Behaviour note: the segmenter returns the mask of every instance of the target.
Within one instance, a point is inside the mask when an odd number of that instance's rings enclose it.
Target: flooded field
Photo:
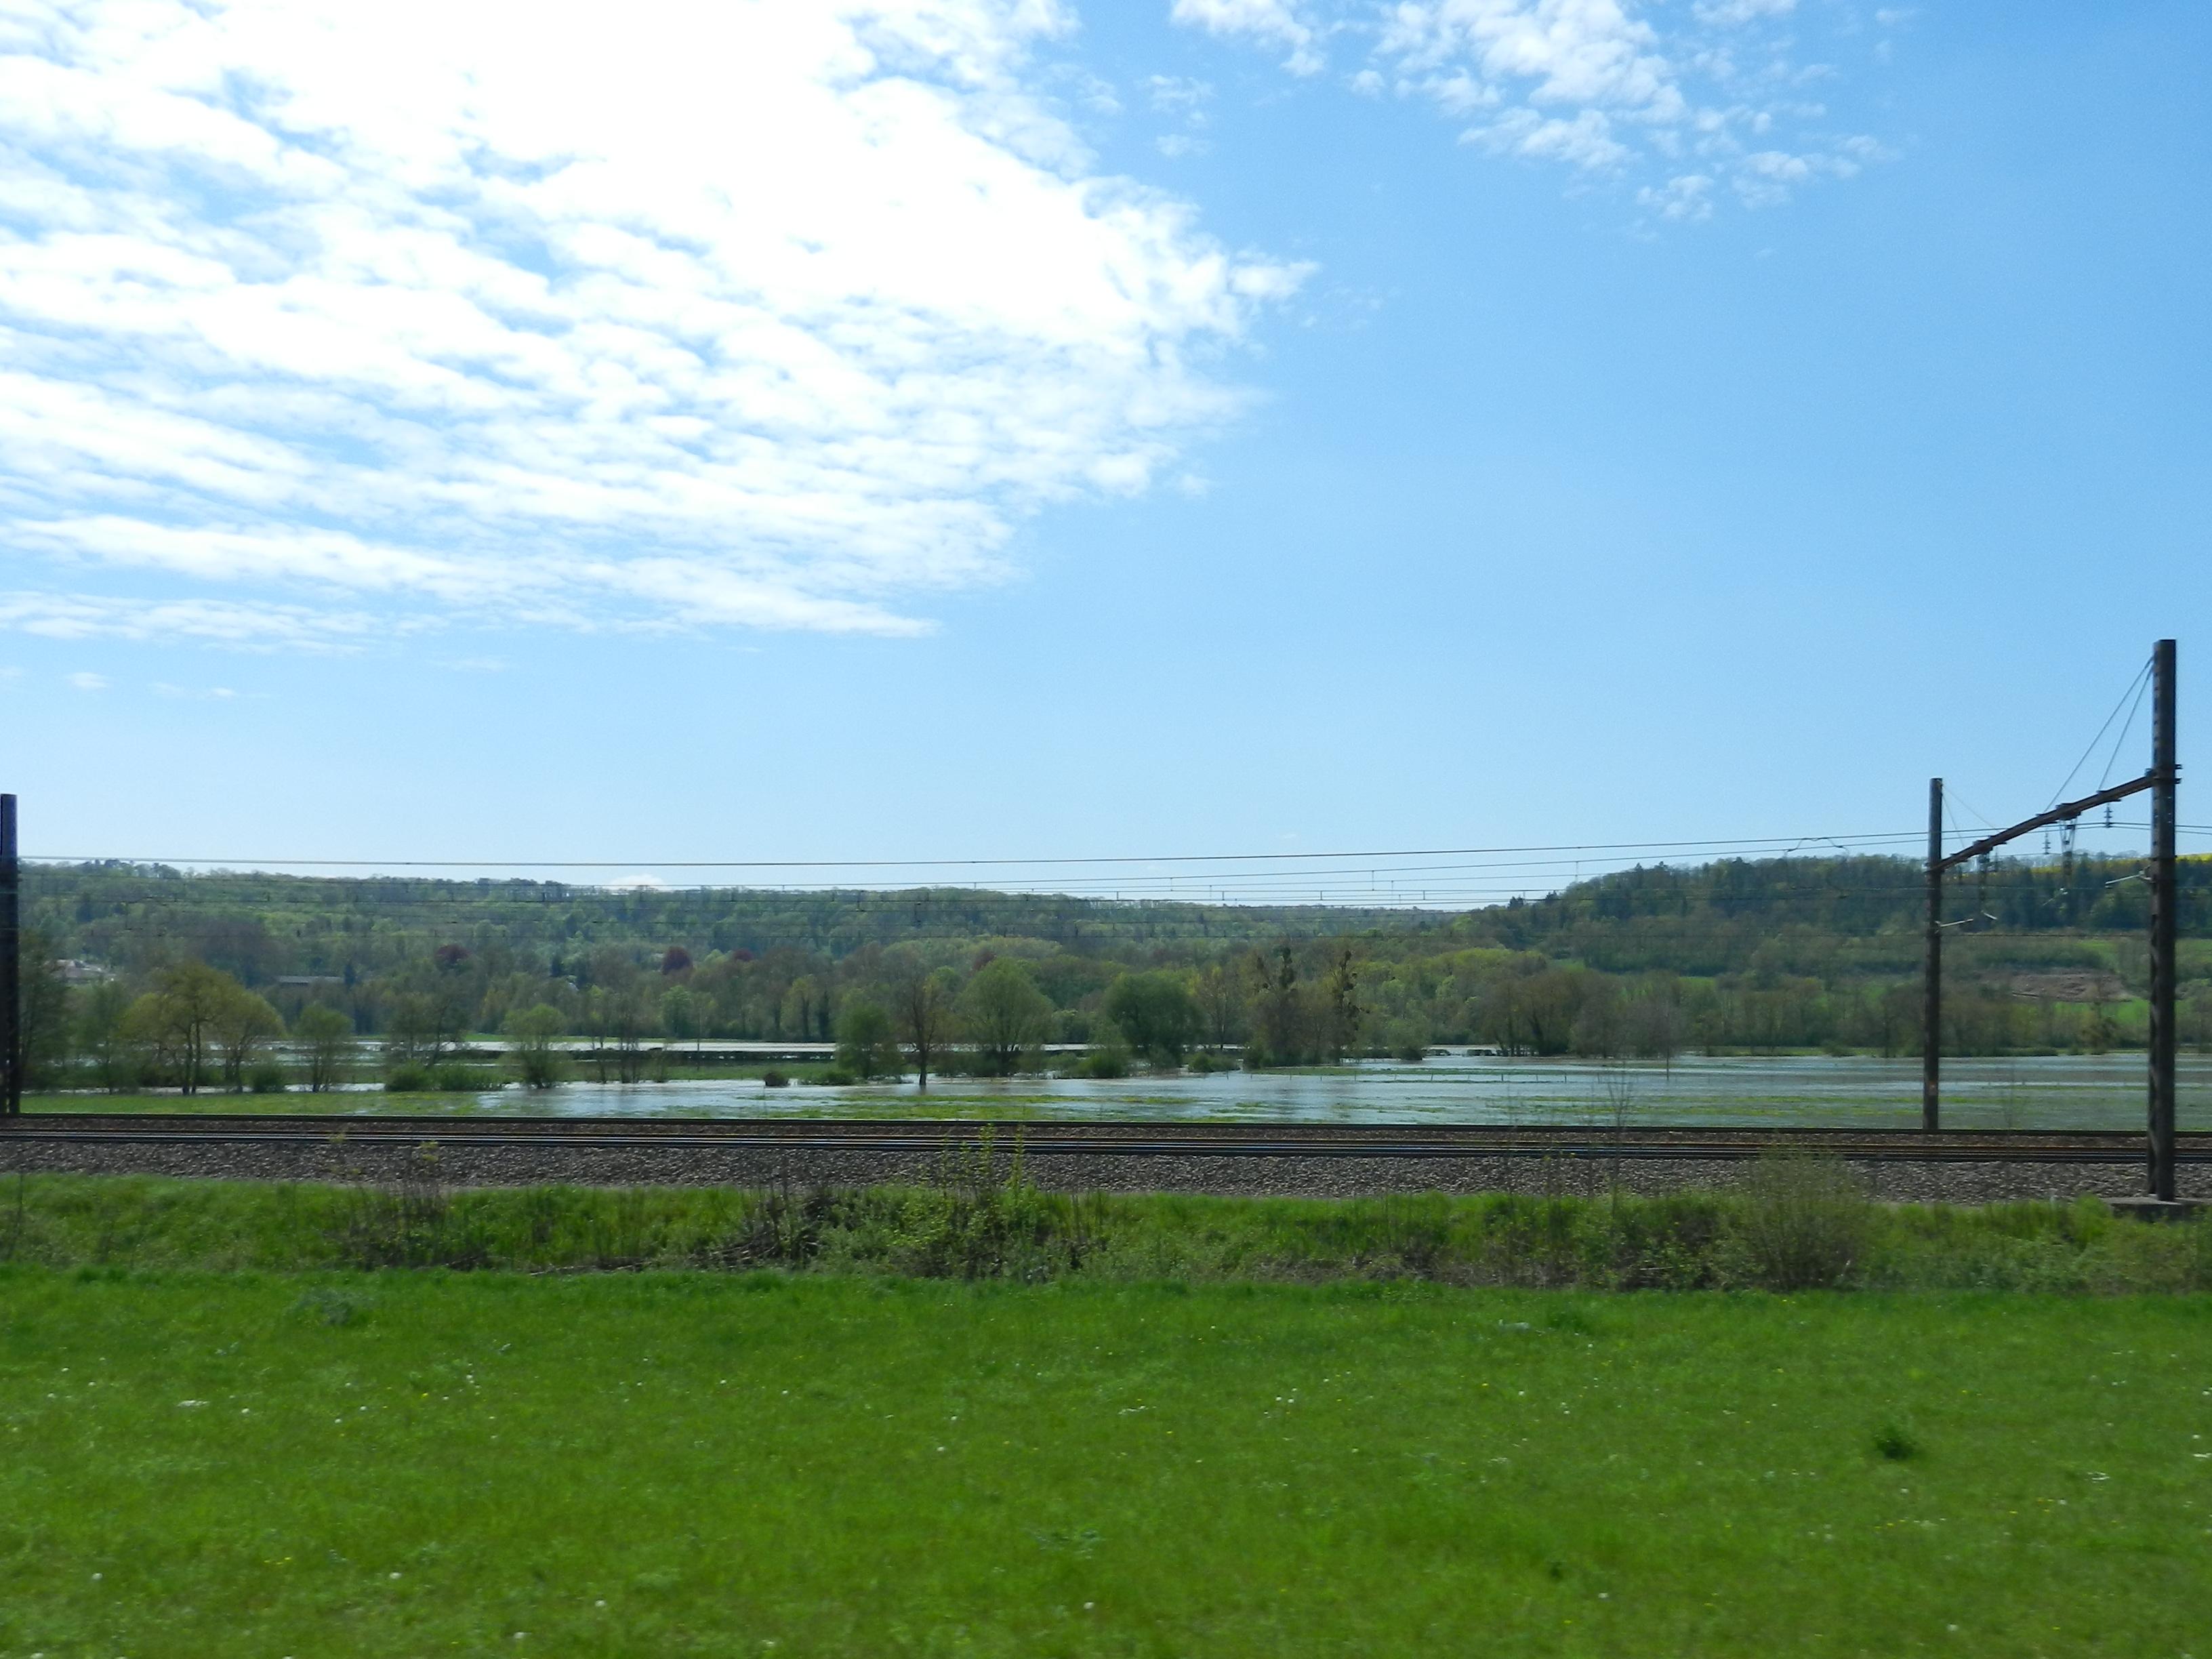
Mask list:
[[[518,1089],[446,1098],[354,1092],[323,1097],[333,1111],[447,1110],[589,1115],[896,1117],[926,1116],[1512,1124],[1912,1127],[1919,1122],[1919,1061],[1827,1056],[1678,1059],[1672,1065],[1509,1059],[1457,1053],[1415,1064],[1379,1060],[1304,1072],[1146,1075],[1116,1080],[936,1079],[925,1096],[911,1082],[842,1087],[794,1085],[772,1090],[754,1080],[678,1080],[626,1085],[576,1083],[536,1093]],[[2145,1060],[2141,1054],[1948,1060],[1943,1080],[1946,1127],[2134,1129],[2144,1121]],[[2212,1129],[2212,1058],[2187,1054],[2179,1060],[2179,1116],[2182,1128]],[[305,1109],[307,1097],[291,1095],[285,1107]]]

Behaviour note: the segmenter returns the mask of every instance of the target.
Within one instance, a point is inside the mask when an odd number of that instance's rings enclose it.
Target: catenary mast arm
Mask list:
[[[1941,860],[1936,866],[1940,871],[1956,867],[2032,831],[2081,816],[2084,812],[2154,787],[2160,779],[2155,769],[2141,776],[2076,800],[2063,803],[2021,823],[1986,836]]]

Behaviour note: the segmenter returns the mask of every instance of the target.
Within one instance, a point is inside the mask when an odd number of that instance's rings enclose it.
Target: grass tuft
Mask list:
[[[1894,1420],[1884,1423],[1873,1437],[1873,1449],[1881,1458],[1893,1462],[1910,1462],[1923,1456],[1923,1449],[1918,1437],[1907,1427]]]

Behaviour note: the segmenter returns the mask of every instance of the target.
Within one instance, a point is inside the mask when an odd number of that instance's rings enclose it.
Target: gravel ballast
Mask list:
[[[836,1126],[812,1122],[759,1135],[706,1123],[626,1125],[599,1140],[572,1121],[539,1139],[515,1122],[428,1123],[398,1132],[385,1119],[370,1130],[342,1123],[303,1127],[295,1120],[247,1138],[234,1132],[239,1120],[177,1121],[152,1134],[143,1118],[112,1139],[83,1119],[22,1119],[0,1132],[0,1171],[286,1181],[394,1179],[433,1150],[438,1178],[452,1185],[842,1187],[930,1182],[945,1176],[946,1147],[913,1143],[949,1126],[905,1126],[904,1132],[861,1132],[842,1145]],[[1719,1154],[1705,1145],[1669,1151],[1662,1132],[1644,1132],[1617,1148],[1563,1134],[1555,1147],[1486,1146],[1481,1134],[1441,1135],[1426,1127],[1346,1133],[1312,1131],[1315,1150],[1298,1149],[1299,1132],[1279,1126],[1209,1126],[1199,1131],[1152,1125],[1034,1128],[1022,1137],[1027,1176],[1048,1191],[1352,1198],[1422,1193],[1651,1194],[1732,1187],[1742,1181],[1764,1141],[1747,1135]],[[1835,1148],[1878,1200],[1962,1202],[2129,1196],[2145,1190],[2144,1160],[2122,1137],[2106,1137],[2087,1154],[2030,1160],[1986,1154],[1969,1137],[1947,1137],[1946,1157],[1914,1157],[1892,1141],[1881,1156],[1855,1156],[1840,1143]],[[2184,1196],[2212,1199],[2212,1162],[2183,1161],[2179,1174]],[[1138,1133],[1176,1143],[1176,1150],[1142,1152],[1115,1144]],[[996,1155],[1004,1161],[1014,1132],[1000,1128]],[[978,1126],[959,1125],[951,1143],[965,1144]],[[2047,1154],[2058,1152],[2056,1137],[2036,1143]]]

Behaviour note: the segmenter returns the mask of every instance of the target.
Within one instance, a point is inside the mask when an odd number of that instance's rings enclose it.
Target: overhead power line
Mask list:
[[[259,869],[556,869],[647,870],[670,869],[760,870],[1004,869],[1110,866],[1216,864],[1475,856],[1539,853],[1629,853],[1795,848],[1819,843],[1868,845],[1912,842],[1918,832],[1874,832],[1850,836],[1773,836],[1747,838],[1297,852],[943,859],[814,860],[526,860],[497,859],[402,860],[234,857],[90,854],[37,855],[39,862],[81,864],[104,862]]]

